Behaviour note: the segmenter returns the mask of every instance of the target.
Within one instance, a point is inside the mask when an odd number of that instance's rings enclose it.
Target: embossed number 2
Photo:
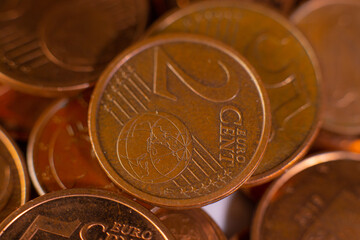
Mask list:
[[[205,99],[212,102],[226,102],[232,100],[237,94],[239,90],[240,84],[239,79],[233,76],[234,74],[223,62],[217,61],[218,65],[222,68],[225,73],[226,77],[226,83],[219,87],[212,87],[206,86],[193,79],[182,69],[159,47],[155,47],[154,50],[154,78],[153,85],[154,93],[158,95],[174,101],[177,100],[176,96],[170,93],[167,88],[167,68],[169,68],[176,76],[179,80],[193,92]]]

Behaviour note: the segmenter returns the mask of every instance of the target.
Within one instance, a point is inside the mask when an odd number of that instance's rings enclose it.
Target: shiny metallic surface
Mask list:
[[[8,1],[3,1],[0,6],[0,81],[20,91],[32,94],[50,97],[74,94],[94,84],[101,72],[109,61],[118,53],[139,37],[143,31],[147,21],[148,7],[147,0],[109,0],[99,1],[73,0],[18,0],[9,5]]]
[[[266,94],[259,79],[243,57],[239,55],[232,49],[212,39],[196,35],[176,34],[160,36],[140,42],[117,57],[108,67],[102,75],[94,91],[90,106],[89,118],[90,136],[96,154],[104,169],[114,182],[134,196],[155,205],[177,208],[186,208],[203,206],[227,196],[241,186],[255,169],[264,151],[270,131],[270,110]]]
[[[0,224],[0,238],[5,240],[54,239],[79,239],[83,240],[94,239],[116,239],[173,240],[173,236],[153,214],[138,204],[111,192],[98,190],[70,189],[47,194],[31,201],[11,214],[7,219]]]
[[[260,5],[233,1],[205,1],[173,12],[155,22],[148,31],[148,35],[160,35],[166,33],[184,32],[202,34],[222,41],[231,46],[243,55],[253,66],[264,83],[269,96],[272,113],[272,131],[266,151],[262,160],[254,174],[245,185],[250,186],[258,185],[269,181],[280,175],[288,168],[304,156],[314,139],[319,128],[321,100],[320,91],[320,75],[316,59],[310,46],[302,34],[289,21],[279,14]]]
[[[360,40],[360,2],[355,0],[318,0],[316,1],[310,1],[304,4],[292,14],[291,19],[305,35],[313,46],[319,58],[322,71],[324,78],[323,90],[325,99],[324,104],[324,129],[340,134],[355,135],[360,134],[360,71],[359,67],[360,59],[360,48],[357,46]]]
[[[359,203],[360,193],[359,185],[360,179],[360,155],[348,152],[331,152],[313,156],[306,159],[296,165],[275,181],[262,199],[257,209],[253,223],[251,234],[251,240],[284,239],[290,240],[294,239],[322,239],[355,240],[360,238],[360,232],[358,227],[360,216],[360,207]]]

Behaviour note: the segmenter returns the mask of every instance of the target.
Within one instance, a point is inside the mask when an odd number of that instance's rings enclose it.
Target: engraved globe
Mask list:
[[[164,113],[143,113],[127,122],[121,131],[118,139],[117,150],[119,161],[127,172],[136,179],[143,182],[160,183],[168,181],[179,175],[187,166],[191,159],[192,140],[190,132],[181,121],[172,115]]]

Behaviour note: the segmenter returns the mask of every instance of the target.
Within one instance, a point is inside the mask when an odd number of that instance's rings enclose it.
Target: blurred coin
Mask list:
[[[27,201],[29,196],[29,182],[26,168],[24,162],[22,154],[18,148],[13,141],[12,141],[4,130],[0,128],[0,222],[12,212]]]
[[[284,239],[288,240],[303,239],[352,240],[360,239],[360,162],[360,155],[348,152],[333,152],[313,156],[299,163],[274,182],[261,201],[256,212],[251,233],[253,240],[263,240]]]
[[[305,3],[293,14],[291,18],[304,33],[314,48],[319,58],[324,80],[324,129],[341,134],[345,134],[352,135],[360,133],[360,49],[358,45],[360,41],[360,1],[356,0],[318,0]]]
[[[203,34],[222,41],[233,47],[246,57],[260,76],[268,93],[272,110],[272,133],[264,157],[252,177],[244,184],[250,186],[262,184],[278,176],[299,159],[305,155],[317,132],[319,125],[319,109],[320,105],[319,86],[319,75],[312,51],[302,34],[283,17],[275,12],[256,4],[244,3],[233,1],[210,1],[192,5],[175,12],[161,19],[152,26],[148,33],[150,35],[178,32],[185,32]]]
[[[104,169],[115,183],[138,198],[156,205],[179,208],[199,207],[223,198],[237,189],[253,172],[264,151],[270,130],[270,115],[267,97],[257,76],[245,60],[232,49],[214,40],[196,35],[179,34],[152,38],[135,45],[120,55],[110,64],[101,77],[94,91],[89,111],[90,135],[95,152]]]
[[[26,141],[28,138],[31,130],[42,111],[50,104],[48,99],[43,98],[25,94],[11,89],[10,86],[0,85],[0,125],[4,127],[11,137],[17,140]]]
[[[360,138],[359,136],[355,136],[341,135],[335,133],[329,132],[325,130],[321,130],[312,146],[312,149],[316,151],[341,151],[339,150],[345,151],[349,151],[353,152],[360,153]]]
[[[182,210],[175,210],[161,209],[157,208],[153,212],[172,233],[177,240],[225,240],[227,239],[222,231],[210,216],[200,209]]]
[[[56,96],[74,93],[93,85],[106,64],[119,52],[139,37],[145,27],[147,19],[148,5],[147,0],[109,0],[97,1],[75,0],[20,0],[16,1],[4,0],[0,4],[0,80],[18,90],[37,95],[48,96]]]
[[[37,122],[31,134],[28,145],[27,154],[28,167],[31,179],[37,191],[40,195],[50,192],[62,189],[75,188],[100,188],[108,190],[120,192],[121,190],[112,183],[100,166],[92,149],[88,133],[87,120],[88,105],[89,97],[83,95],[79,97],[71,99],[61,99],[48,108],[42,115]]]
[[[17,239],[21,240],[38,239],[100,239],[134,239],[151,240],[164,239],[174,239],[168,229],[150,212],[138,204],[111,192],[96,190],[73,189],[60,191],[44,195],[31,201],[11,214],[7,219],[0,224],[0,239],[9,240]]]

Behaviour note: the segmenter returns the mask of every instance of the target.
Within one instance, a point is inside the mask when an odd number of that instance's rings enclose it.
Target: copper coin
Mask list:
[[[333,152],[313,156],[301,162],[288,171],[273,184],[260,203],[255,216],[251,234],[253,240],[264,239],[285,239],[290,240],[295,239],[355,240],[360,239],[360,231],[359,227],[360,213],[360,155],[348,152]]]
[[[122,191],[112,183],[100,166],[92,149],[88,132],[87,121],[88,103],[89,99],[85,96],[81,96],[73,99],[61,99],[48,108],[42,115],[37,122],[31,134],[28,145],[27,154],[28,167],[31,179],[37,191],[40,195],[50,192],[62,189],[75,188],[100,188],[119,192]]]
[[[10,86],[0,85],[0,125],[4,127],[11,137],[17,140],[26,141],[28,138],[32,128],[34,126],[35,122],[45,108],[50,104],[48,99],[43,98],[35,96],[25,94],[14,90],[9,87]]]
[[[160,240],[174,239],[168,229],[150,212],[138,204],[125,198],[110,192],[98,190],[70,189],[72,190],[64,190],[44,195],[29,202],[14,212],[0,224],[0,239],[9,240],[17,239],[21,240],[40,239],[80,239],[84,240],[93,239],[102,239],[111,240],[115,239],[130,240]]]
[[[319,76],[312,51],[302,34],[283,17],[277,13],[259,5],[248,3],[242,3],[234,1],[210,1],[192,5],[188,7],[175,12],[161,19],[153,25],[147,34],[151,35],[178,32],[185,32],[203,34],[222,41],[233,47],[246,57],[253,66],[263,81],[269,96],[272,113],[272,132],[267,149],[262,160],[254,174],[245,185],[249,186],[258,185],[271,180],[278,176],[305,154],[316,134],[319,126],[319,107],[320,103],[319,88]]]
[[[155,214],[172,233],[177,240],[225,240],[227,239],[223,232],[209,215],[201,209],[181,210],[175,210],[159,209],[159,208],[153,211]]]
[[[6,132],[0,127],[0,222],[12,212],[27,201],[29,196],[29,188],[30,183],[28,177],[26,168],[22,154],[14,142],[10,138]]]
[[[178,34],[180,35],[166,35],[146,40],[134,46],[119,56],[110,64],[101,77],[94,91],[89,113],[90,135],[95,152],[103,167],[114,182],[124,189],[138,198],[156,205],[179,208],[202,206],[220,199],[235,191],[253,172],[265,149],[270,130],[270,116],[267,98],[259,79],[245,60],[232,49],[214,40],[196,35]]]
[[[0,3],[0,80],[18,90],[33,94],[45,96],[57,96],[77,92],[94,84],[104,67],[114,56],[137,38],[144,30],[147,18],[148,4],[146,0],[110,0],[98,1],[76,0],[23,0],[13,1],[7,0]]]
[[[324,78],[324,123],[323,127],[328,130],[336,133],[352,135],[360,133],[360,71],[359,67],[360,57],[360,49],[356,47],[360,39],[360,2],[356,0],[318,0],[306,3],[295,12],[291,18],[304,33],[314,48],[319,58]]]

